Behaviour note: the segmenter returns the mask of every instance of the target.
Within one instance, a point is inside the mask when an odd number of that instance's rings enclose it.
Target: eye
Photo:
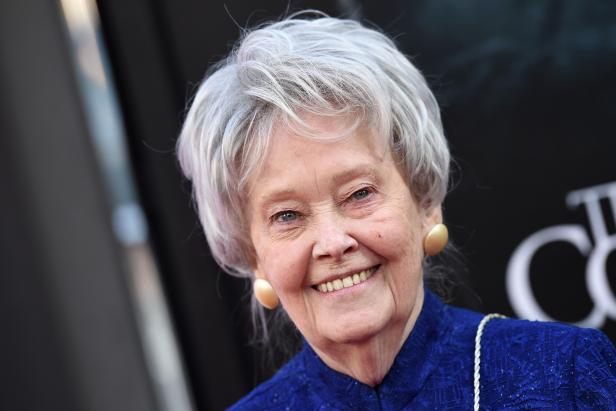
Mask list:
[[[366,198],[370,195],[370,190],[366,188],[364,188],[354,192],[351,196],[352,199],[358,201],[362,200]]]
[[[273,222],[283,223],[287,223],[296,220],[298,217],[298,213],[294,211],[290,210],[286,210],[275,214],[272,218]]]

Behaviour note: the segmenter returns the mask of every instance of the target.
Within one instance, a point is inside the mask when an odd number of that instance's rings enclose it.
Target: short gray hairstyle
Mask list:
[[[307,113],[328,116],[356,116],[357,122],[374,128],[379,135],[385,136],[415,198],[424,208],[439,206],[445,197],[448,182],[450,155],[443,131],[438,105],[423,76],[386,35],[352,20],[333,18],[320,14],[300,13],[281,21],[267,24],[246,31],[228,56],[210,69],[197,91],[187,114],[177,145],[177,153],[183,173],[193,182],[193,194],[212,255],[220,266],[231,274],[252,279],[253,249],[248,232],[244,209],[247,181],[263,160],[273,128],[280,124],[308,129],[301,115]],[[253,300],[253,314],[265,324],[262,310]]]

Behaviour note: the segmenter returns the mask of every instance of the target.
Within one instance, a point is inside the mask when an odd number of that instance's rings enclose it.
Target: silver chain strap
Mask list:
[[[497,318],[507,318],[500,314],[492,313],[484,316],[478,326],[475,337],[474,365],[474,411],[479,411],[480,393],[480,373],[481,351],[481,340],[486,324],[491,320]]]

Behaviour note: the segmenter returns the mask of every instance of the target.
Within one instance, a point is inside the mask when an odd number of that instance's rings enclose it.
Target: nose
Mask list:
[[[358,248],[358,243],[356,239],[348,233],[340,222],[333,218],[331,218],[326,221],[321,222],[318,232],[316,241],[313,248],[312,255],[315,259],[331,258],[337,261],[341,260],[344,254],[354,251]]]

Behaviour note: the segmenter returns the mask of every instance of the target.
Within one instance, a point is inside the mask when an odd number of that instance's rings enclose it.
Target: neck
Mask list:
[[[423,288],[420,288],[410,316],[404,320],[394,322],[385,329],[373,336],[364,340],[342,344],[337,343],[332,345],[331,349],[319,350],[313,347],[318,355],[330,368],[347,375],[367,385],[374,387],[379,385],[391,367],[404,342],[408,337],[415,324],[423,305],[424,297]]]

